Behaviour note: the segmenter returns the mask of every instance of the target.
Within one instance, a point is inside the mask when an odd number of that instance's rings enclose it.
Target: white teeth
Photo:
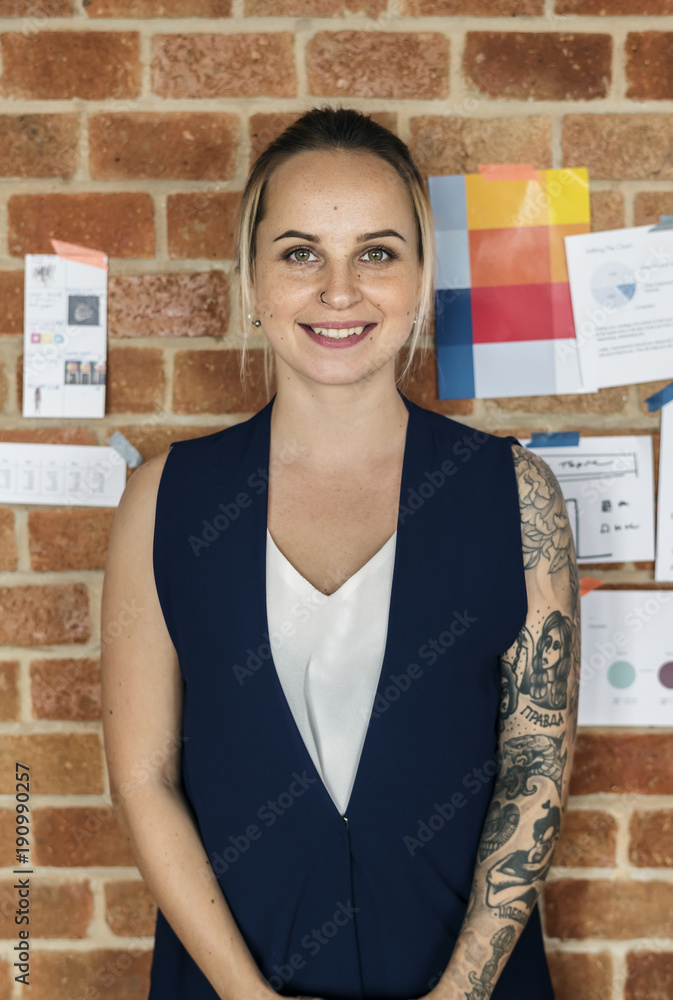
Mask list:
[[[342,339],[353,335],[360,334],[365,328],[364,326],[340,329],[312,327],[310,328],[317,334],[333,339]]]

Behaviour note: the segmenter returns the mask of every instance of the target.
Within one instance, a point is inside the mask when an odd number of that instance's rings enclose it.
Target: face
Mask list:
[[[394,377],[394,357],[411,333],[422,278],[412,200],[397,172],[377,156],[340,152],[304,152],[296,155],[275,170],[266,189],[266,215],[257,227],[254,289],[256,313],[275,352],[278,379],[293,377],[324,384],[351,384],[378,377]]]
[[[562,643],[561,633],[559,627],[554,627],[549,632],[545,638],[542,656],[542,662],[546,670],[553,670],[558,664],[561,657]]]

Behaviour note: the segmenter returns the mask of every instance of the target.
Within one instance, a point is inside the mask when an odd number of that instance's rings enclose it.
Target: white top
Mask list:
[[[332,595],[325,595],[306,580],[280,551],[267,529],[266,579],[269,638],[274,664],[287,701],[302,738],[319,774],[341,814],[345,814],[355,778],[379,680],[385,649],[397,532],[392,536],[377,553]]]

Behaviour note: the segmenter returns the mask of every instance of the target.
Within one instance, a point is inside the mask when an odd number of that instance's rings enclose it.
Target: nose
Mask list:
[[[321,274],[318,280],[320,287],[318,294],[322,303],[338,310],[345,310],[362,300],[362,293],[359,283],[359,274],[356,268],[348,262],[333,264]]]

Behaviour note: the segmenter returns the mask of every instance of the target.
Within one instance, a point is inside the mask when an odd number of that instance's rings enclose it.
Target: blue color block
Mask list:
[[[433,176],[428,178],[428,188],[434,219],[434,227],[436,232],[451,230],[467,230],[466,187],[464,174],[450,176]]]

